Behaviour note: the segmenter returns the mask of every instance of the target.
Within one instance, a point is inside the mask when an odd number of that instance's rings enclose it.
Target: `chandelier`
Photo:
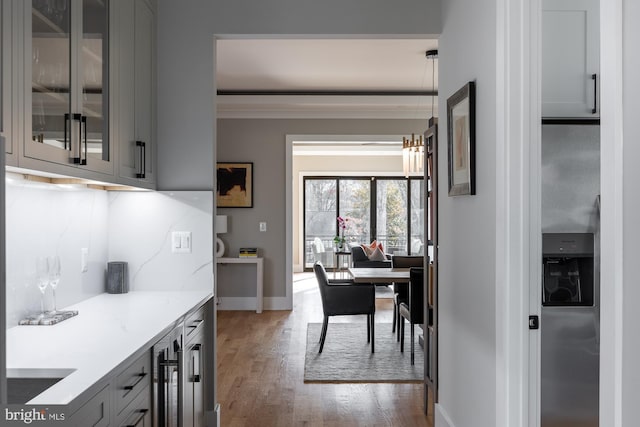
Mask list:
[[[424,171],[424,144],[422,135],[420,135],[418,139],[415,138],[415,134],[412,134],[411,139],[405,138],[403,137],[402,151],[403,155],[403,172],[406,177],[412,174],[420,173]]]
[[[411,134],[411,139],[403,137],[402,151],[403,157],[403,174],[407,176],[415,174],[420,174],[424,172],[424,141],[421,134],[417,140],[415,134]],[[426,51],[426,57],[432,61],[432,89],[434,92],[431,96],[431,114],[433,119],[435,92],[435,59],[438,54],[438,50],[435,49]]]

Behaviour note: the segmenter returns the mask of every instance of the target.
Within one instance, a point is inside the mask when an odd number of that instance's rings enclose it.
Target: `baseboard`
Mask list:
[[[434,427],[455,427],[453,423],[445,410],[441,405],[436,403],[435,408]]]
[[[240,311],[244,310],[251,311],[256,311],[256,297],[226,297],[218,296],[218,303],[217,310],[229,310]],[[285,297],[265,297],[263,300],[263,310],[291,310],[292,308],[289,299]]]

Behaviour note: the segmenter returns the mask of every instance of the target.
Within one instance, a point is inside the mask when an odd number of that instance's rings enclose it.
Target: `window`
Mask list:
[[[423,177],[306,177],[304,181],[304,230],[305,268],[311,268],[315,261],[320,261],[327,267],[333,267],[334,238],[339,232],[336,219],[338,215],[348,219],[345,235],[348,244],[355,245],[370,242],[374,239],[382,243],[387,253],[396,254],[422,254],[426,244],[424,232],[425,194]]]

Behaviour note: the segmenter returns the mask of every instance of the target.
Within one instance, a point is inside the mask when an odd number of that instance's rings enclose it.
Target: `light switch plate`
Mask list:
[[[172,234],[171,243],[172,253],[192,253],[192,239],[191,232],[187,231],[173,231]]]
[[[262,232],[266,232],[267,230],[267,223],[265,222],[260,222],[259,225],[259,231]]]

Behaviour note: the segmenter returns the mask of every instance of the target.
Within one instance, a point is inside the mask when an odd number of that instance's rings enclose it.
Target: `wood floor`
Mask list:
[[[247,311],[218,311],[218,400],[221,405],[221,423],[223,427],[242,426],[250,427],[283,426],[407,426],[416,427],[433,425],[432,416],[425,417],[422,406],[422,384],[304,384],[303,379],[307,322],[322,322],[322,309],[315,278],[304,280],[296,280],[294,284],[294,311],[266,311],[261,314]],[[392,299],[377,299],[376,323],[390,323],[392,318]],[[333,317],[329,322],[366,322],[366,316]],[[376,340],[393,339],[390,329],[376,327]],[[328,338],[332,332],[329,324]]]

